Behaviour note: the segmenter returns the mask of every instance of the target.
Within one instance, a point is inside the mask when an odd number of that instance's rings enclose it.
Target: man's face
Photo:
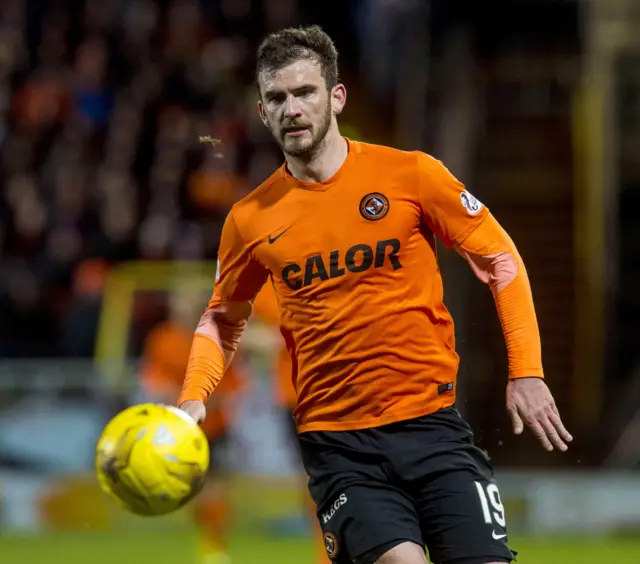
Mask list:
[[[344,102],[336,102],[335,93],[328,90],[322,74],[320,64],[310,59],[300,59],[287,66],[272,72],[262,72],[259,77],[261,100],[257,103],[261,118],[270,130],[285,154],[298,157],[313,154],[323,142],[331,125],[334,113],[339,113]],[[340,85],[335,88],[343,91],[344,87]]]

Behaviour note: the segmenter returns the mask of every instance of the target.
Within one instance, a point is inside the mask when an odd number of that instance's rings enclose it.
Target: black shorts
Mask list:
[[[299,435],[303,463],[309,477],[309,490],[318,508],[318,515],[329,557],[338,564],[371,564],[392,547],[407,540],[426,547],[434,564],[485,564],[491,562],[510,562],[516,557],[507,544],[504,511],[491,466],[484,452],[474,445],[471,429],[454,408],[445,408],[433,414],[372,429],[334,432],[306,432]]]

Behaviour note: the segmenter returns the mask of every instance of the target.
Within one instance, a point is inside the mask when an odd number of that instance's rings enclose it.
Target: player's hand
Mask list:
[[[566,443],[571,442],[573,439],[570,433],[564,427],[554,400],[544,380],[540,378],[533,377],[529,378],[518,378],[510,380],[507,389],[506,398],[507,410],[512,420],[515,435],[520,435],[523,431],[525,423],[547,451],[553,451],[554,447],[562,451],[566,451],[568,447]]]
[[[192,417],[199,425],[204,422],[206,415],[206,409],[205,404],[201,402],[196,400],[186,400],[178,407]]]

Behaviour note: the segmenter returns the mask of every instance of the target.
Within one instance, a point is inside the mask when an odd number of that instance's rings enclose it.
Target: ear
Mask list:
[[[270,127],[268,121],[264,107],[262,100],[258,100],[257,105],[259,115],[261,120],[266,127]]]
[[[341,113],[346,103],[347,96],[346,87],[342,84],[337,84],[331,91],[331,105],[333,112],[337,115]]]

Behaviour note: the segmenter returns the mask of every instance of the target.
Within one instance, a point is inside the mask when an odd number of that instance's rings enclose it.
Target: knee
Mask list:
[[[381,557],[376,560],[375,564],[428,564],[424,548],[412,542],[403,542],[385,552]]]

